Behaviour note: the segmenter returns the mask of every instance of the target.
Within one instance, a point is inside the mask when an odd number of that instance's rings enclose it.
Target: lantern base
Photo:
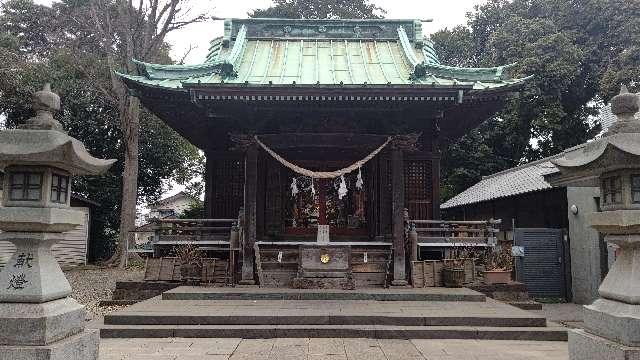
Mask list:
[[[615,339],[615,341],[627,346],[640,346],[640,305],[629,304],[612,300],[600,298],[590,305],[584,307],[584,316],[585,328],[591,333],[610,339]]]
[[[70,297],[40,304],[26,303],[0,303],[0,345],[25,346],[42,346],[54,343],[68,337],[76,335],[84,330],[86,313],[83,306]]]
[[[569,355],[571,360],[600,360],[604,359],[611,360],[627,360],[640,358],[640,347],[630,347],[590,333],[581,329],[569,331],[568,336]]]
[[[0,346],[0,360],[98,360],[99,354],[99,346],[100,340],[98,330],[86,330],[81,333],[48,345],[38,346]]]

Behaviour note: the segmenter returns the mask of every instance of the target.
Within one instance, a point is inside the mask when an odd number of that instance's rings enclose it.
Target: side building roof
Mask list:
[[[550,174],[559,170],[552,164],[550,160],[561,155],[551,157],[532,162],[518,167],[513,168],[485,177],[479,182],[450,199],[441,205],[441,209],[448,209],[498,199],[530,192],[538,191],[553,188],[550,184],[544,180],[544,175]]]
[[[485,177],[480,181],[447,201],[441,205],[441,209],[449,209],[522,194],[527,193],[550,189],[554,187],[544,179],[543,176],[558,172],[558,168],[550,161],[561,157],[568,151],[582,147],[586,144],[581,144],[562,153],[499,172],[489,176]],[[601,110],[598,117],[595,121],[601,124],[603,130],[602,133],[606,133],[607,129],[613,125],[616,120],[616,116],[611,112],[611,108],[608,103]],[[635,116],[640,120],[640,112]]]

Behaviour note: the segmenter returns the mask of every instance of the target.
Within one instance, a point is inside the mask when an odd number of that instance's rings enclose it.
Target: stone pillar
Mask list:
[[[245,212],[244,223],[244,239],[242,247],[242,257],[243,261],[242,268],[242,277],[240,281],[240,285],[255,285],[254,274],[254,247],[256,240],[257,222],[257,207],[256,203],[257,197],[257,165],[258,151],[256,143],[253,143],[247,147],[245,155],[245,175],[244,198],[244,208]]]
[[[394,268],[392,286],[405,286],[408,284],[406,278],[405,232],[405,218],[404,214],[405,204],[404,181],[405,183],[404,160],[403,151],[398,146],[394,146],[391,152],[392,172],[392,208],[393,248],[393,258]]]
[[[591,226],[605,235],[605,241],[619,246],[621,253],[599,288],[600,299],[585,307],[584,318],[585,330],[572,330],[569,334],[569,351],[571,360],[619,360],[640,359],[640,172],[640,122],[633,116],[640,109],[640,99],[636,94],[631,94],[623,87],[620,94],[611,100],[611,110],[617,117],[617,121],[605,136],[575,150],[570,150],[563,157],[552,160],[560,172],[547,177],[553,185],[581,184],[595,178],[601,189],[601,212],[590,213],[589,220]]]
[[[0,213],[0,241],[11,241],[17,250],[0,274],[0,360],[32,359],[53,360],[97,360],[99,353],[99,336],[97,331],[85,330],[85,308],[70,297],[72,289],[51,252],[51,246],[63,238],[62,233],[73,230],[83,223],[85,214],[69,207],[71,176],[75,174],[86,174],[97,175],[106,171],[116,160],[100,160],[89,155],[82,143],[63,132],[60,124],[53,117],[53,112],[60,109],[60,98],[46,87],[35,94],[33,107],[37,114],[18,129],[0,131],[0,167],[5,169],[5,193]]]

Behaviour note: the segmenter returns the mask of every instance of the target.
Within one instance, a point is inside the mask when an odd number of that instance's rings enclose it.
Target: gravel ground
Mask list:
[[[101,317],[111,312],[124,308],[124,306],[98,307],[98,303],[102,300],[110,300],[114,289],[116,281],[139,281],[143,279],[144,274],[143,270],[133,269],[121,270],[123,269],[105,268],[90,266],[64,271],[64,272],[71,285],[73,292],[72,297],[82,304],[86,306],[87,314],[87,322]]]

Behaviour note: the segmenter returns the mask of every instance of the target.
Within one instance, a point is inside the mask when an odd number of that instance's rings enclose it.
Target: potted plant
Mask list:
[[[181,265],[181,278],[183,283],[190,285],[197,285],[201,282],[202,274],[202,255],[196,244],[180,244],[175,249],[175,253]]]
[[[453,246],[449,257],[445,260],[442,272],[442,279],[445,287],[454,288],[458,288],[463,286],[465,278],[465,272],[464,263],[466,259],[466,252],[457,246]]]
[[[513,258],[509,248],[504,247],[498,251],[491,251],[487,256],[485,260],[485,269],[483,272],[485,284],[491,285],[492,284],[503,284],[511,282],[511,274],[513,267]]]

